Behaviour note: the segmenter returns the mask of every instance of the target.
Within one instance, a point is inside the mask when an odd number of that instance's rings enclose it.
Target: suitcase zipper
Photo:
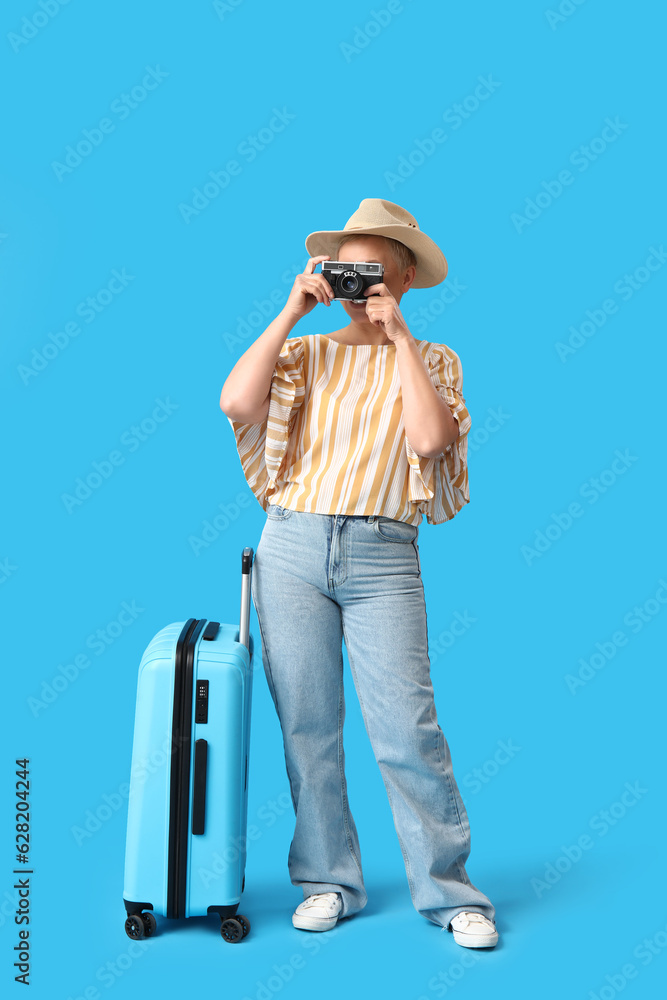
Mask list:
[[[172,743],[173,749],[170,780],[170,806],[167,891],[167,917],[184,917],[186,909],[189,804],[190,798],[190,777],[194,659],[195,647],[207,620],[188,619],[184,625],[177,642],[175,658],[173,712],[172,721]]]

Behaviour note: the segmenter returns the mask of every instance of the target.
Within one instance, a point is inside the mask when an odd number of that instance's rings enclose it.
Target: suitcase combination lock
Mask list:
[[[196,701],[195,722],[198,724],[206,724],[208,720],[208,696],[209,680],[198,680],[196,687]]]

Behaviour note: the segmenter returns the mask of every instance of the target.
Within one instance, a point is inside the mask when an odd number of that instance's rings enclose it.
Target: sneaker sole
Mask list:
[[[492,934],[475,936],[463,934],[452,929],[454,939],[457,944],[467,947],[491,947],[497,944],[499,935],[497,931]]]
[[[326,918],[317,918],[298,915],[294,914],[292,918],[293,926],[298,929],[303,929],[313,931],[325,931],[334,927],[337,923],[338,917]]]

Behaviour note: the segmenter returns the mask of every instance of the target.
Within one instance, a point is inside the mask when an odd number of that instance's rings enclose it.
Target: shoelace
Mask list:
[[[319,894],[313,894],[305,900],[303,904],[306,908],[315,905],[322,905],[323,902],[330,906],[334,905],[338,894],[332,893],[321,893]]]
[[[487,921],[491,923],[484,915],[479,913],[475,911],[464,911],[456,915],[458,917],[464,916],[468,923],[478,922],[477,923],[485,924]]]

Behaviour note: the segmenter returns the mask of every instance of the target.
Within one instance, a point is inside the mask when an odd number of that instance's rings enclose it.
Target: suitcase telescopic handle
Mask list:
[[[250,619],[251,597],[251,582],[252,566],[254,551],[252,547],[247,547],[243,549],[242,560],[242,580],[240,613],[239,636],[239,642],[249,648],[249,635]]]

